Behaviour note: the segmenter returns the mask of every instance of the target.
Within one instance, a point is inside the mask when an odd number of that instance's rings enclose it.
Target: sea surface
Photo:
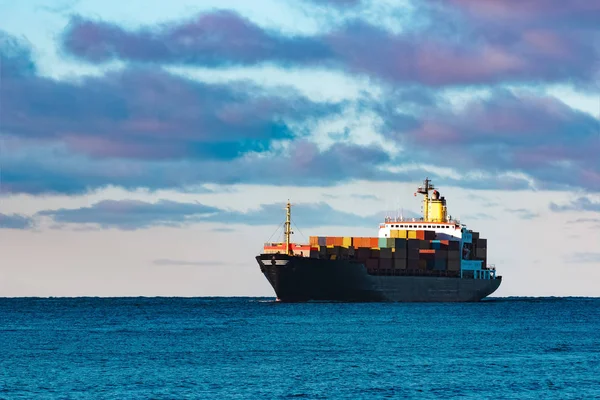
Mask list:
[[[518,298],[490,299],[474,304],[355,304],[333,303],[282,304],[265,298],[64,298],[28,299],[0,299],[0,399],[188,399],[287,399],[294,398],[361,399],[392,398],[535,399],[600,398],[600,299],[576,298]]]

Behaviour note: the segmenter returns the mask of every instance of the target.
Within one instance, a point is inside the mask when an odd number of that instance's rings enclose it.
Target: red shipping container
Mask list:
[[[370,238],[370,246],[368,247],[374,248],[378,248],[379,246],[379,238],[377,237],[373,237],[375,238]]]

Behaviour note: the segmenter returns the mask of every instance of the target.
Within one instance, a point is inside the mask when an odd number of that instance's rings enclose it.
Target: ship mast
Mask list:
[[[291,230],[291,204],[288,198],[288,201],[286,207],[286,215],[285,230],[286,250],[286,254],[291,255],[292,255],[292,251],[290,247],[290,237],[293,233]]]
[[[424,184],[418,188],[417,193],[423,194],[424,195],[423,206],[423,213],[424,221],[429,221],[429,195],[428,197],[429,191],[430,191],[435,189],[433,185],[429,179],[428,180],[428,177],[424,180]]]

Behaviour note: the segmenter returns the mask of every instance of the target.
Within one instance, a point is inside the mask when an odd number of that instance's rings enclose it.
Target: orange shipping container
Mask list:
[[[327,236],[326,239],[326,245],[329,246],[334,246],[335,244],[335,238],[333,237]]]
[[[370,243],[369,247],[374,248],[378,248],[379,246],[379,238],[377,237],[373,237],[375,238],[370,238]]]
[[[419,253],[424,254],[435,254],[436,252],[436,250],[432,249],[419,249]]]
[[[319,244],[319,237],[317,236],[310,236],[309,238],[309,242],[311,246],[318,246]]]

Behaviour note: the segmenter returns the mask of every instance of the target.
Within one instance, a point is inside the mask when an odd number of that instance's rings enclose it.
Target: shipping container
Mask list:
[[[448,246],[447,242],[449,241],[431,241],[431,247],[432,249],[441,250],[445,250],[447,251],[449,246]],[[447,243],[442,243],[445,242]]]
[[[387,247],[387,242],[388,238],[383,237],[379,237],[381,238],[378,238],[378,246],[376,247],[383,248]]]
[[[419,259],[419,249],[417,248],[408,248],[407,251],[407,259]]]
[[[392,259],[380,258],[379,261],[379,269],[382,270],[389,270],[393,269],[393,261]]]
[[[373,237],[368,239],[370,239],[370,245],[369,247],[373,248],[377,248],[379,247],[378,243],[379,239],[378,237]]]
[[[431,249],[419,249],[419,253],[422,254],[428,254],[435,255],[436,251],[437,250]]]
[[[367,247],[360,247],[356,249],[355,254],[355,258],[359,260],[365,260],[371,257],[371,249]]]
[[[379,259],[377,258],[367,258],[365,264],[367,269],[370,270],[374,270],[379,269]]]
[[[472,234],[472,237],[473,241],[476,241],[480,236],[479,232],[472,231],[468,231]]]
[[[485,248],[477,248],[475,252],[475,257],[481,259],[487,258],[487,249]]]
[[[342,246],[347,248],[352,246],[352,238],[350,237],[343,237],[342,240]]]
[[[447,269],[447,260],[443,259],[435,259],[433,265],[433,270],[438,270],[438,271]]]
[[[318,246],[325,246],[327,245],[327,241],[326,239],[328,238],[320,236],[319,238],[318,236]]]
[[[406,259],[407,257],[407,250],[404,248],[395,248],[393,252],[393,258],[398,259]]]
[[[392,248],[381,248],[380,251],[380,258],[383,259],[391,259],[393,254],[392,253]]]
[[[407,258],[407,269],[411,270],[415,270],[419,268],[418,267],[419,262],[418,258],[415,259],[411,258]]]
[[[431,245],[430,241],[426,240],[419,240],[419,248],[422,249],[431,249]]]
[[[311,249],[310,252],[310,258],[319,258],[319,251],[317,250]]]
[[[435,258],[438,259],[444,259],[444,260],[448,258],[448,250],[444,249],[437,249],[439,250],[435,250]]]
[[[399,237],[398,234],[399,231],[395,229],[390,231],[390,237],[393,238],[397,238]]]
[[[416,239],[408,239],[406,243],[407,245],[407,249],[416,248],[414,249],[419,249],[420,241]]]
[[[458,260],[461,258],[460,255],[460,251],[458,250],[448,250],[447,255],[448,260]]]
[[[405,259],[394,259],[393,261],[394,269],[398,269],[403,270],[407,269],[407,260]]]
[[[408,234],[407,230],[399,230],[398,233],[398,238],[407,239],[408,237],[407,233]]]
[[[318,246],[319,244],[319,237],[317,236],[309,236],[309,242],[311,246]]]
[[[370,252],[370,258],[380,258],[380,250],[378,249],[371,249]]]
[[[487,248],[487,239],[481,238],[480,238],[475,241],[476,248]]]
[[[419,259],[418,262],[418,269],[423,270],[427,269],[427,261],[423,259]]]
[[[449,241],[448,246],[449,250],[460,250],[460,242],[456,240],[451,240],[453,241]]]
[[[326,239],[326,245],[329,246],[335,246],[335,237],[329,236],[327,236]]]
[[[416,231],[412,230],[408,230],[407,233],[407,238],[410,239],[417,239],[417,235]]]
[[[338,256],[340,255],[340,251],[341,247],[337,246],[332,246],[334,247],[327,247],[327,255],[334,255]]]
[[[450,258],[447,262],[447,269],[450,271],[460,271],[460,260],[450,260]]]
[[[406,249],[407,245],[407,240],[403,238],[396,238],[398,239],[394,239],[394,244],[395,245],[391,246],[397,249]]]

